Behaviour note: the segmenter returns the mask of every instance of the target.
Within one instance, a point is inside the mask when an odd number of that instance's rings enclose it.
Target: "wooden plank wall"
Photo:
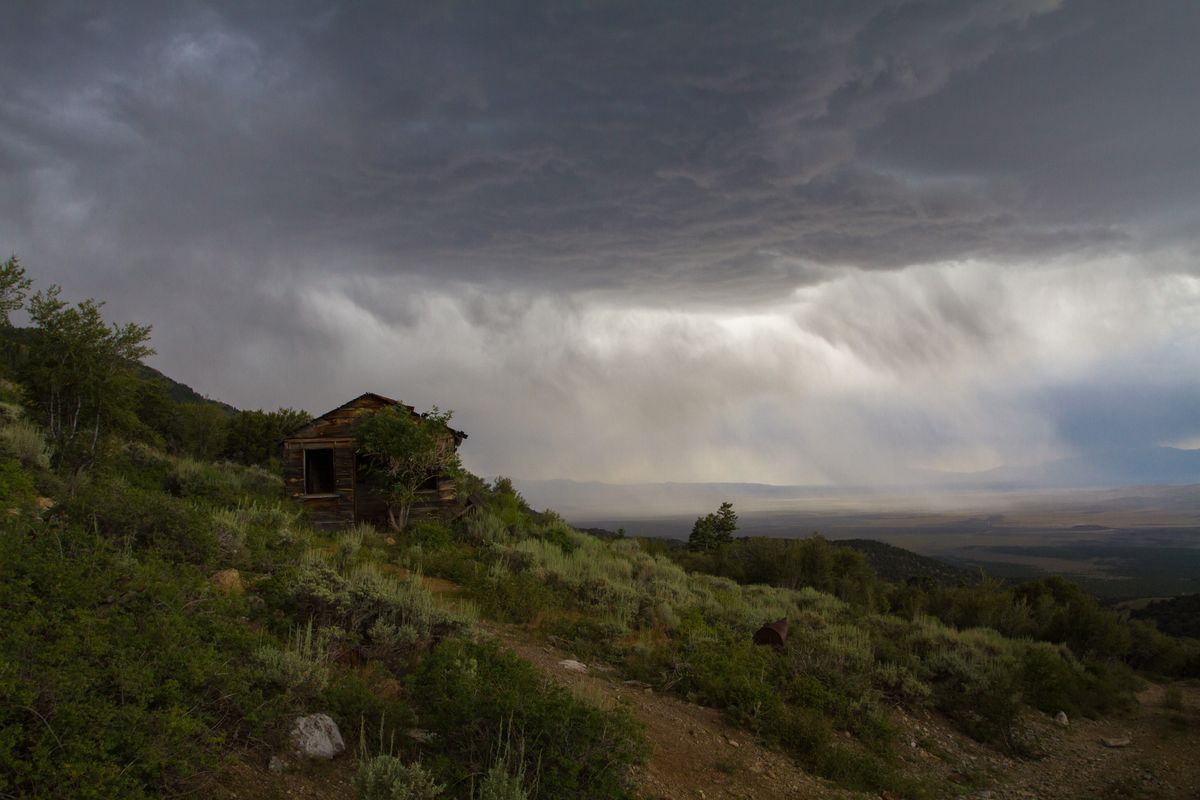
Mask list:
[[[322,527],[342,527],[361,520],[384,528],[387,524],[386,504],[376,493],[370,492],[356,474],[356,456],[352,439],[355,422],[361,416],[392,404],[372,395],[365,395],[316,419],[287,438],[283,444],[283,468],[285,487],[288,496],[306,507],[315,526]],[[330,447],[334,450],[335,496],[309,496],[305,494],[304,475],[304,449]],[[422,492],[410,513],[412,519],[441,516],[456,505],[456,487],[453,480],[443,477],[437,481],[437,487]]]

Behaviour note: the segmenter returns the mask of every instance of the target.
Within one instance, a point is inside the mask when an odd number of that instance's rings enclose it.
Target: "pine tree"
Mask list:
[[[732,503],[723,501],[714,519],[715,539],[717,545],[731,544],[733,540],[733,534],[737,529],[738,515],[734,512]]]
[[[716,548],[716,515],[710,514],[696,519],[689,538],[688,545],[689,550],[700,552],[709,552]]]

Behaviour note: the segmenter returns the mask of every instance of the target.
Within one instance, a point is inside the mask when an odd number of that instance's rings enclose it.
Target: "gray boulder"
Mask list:
[[[345,751],[345,743],[335,722],[327,714],[313,714],[295,719],[290,735],[296,754],[300,757],[310,759],[331,759]]]

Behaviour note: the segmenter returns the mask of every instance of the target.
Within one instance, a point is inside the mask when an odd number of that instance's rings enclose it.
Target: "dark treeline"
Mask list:
[[[1163,632],[1174,636],[1200,638],[1200,594],[1191,594],[1178,597],[1156,601],[1139,610],[1132,612],[1132,616],[1138,619],[1151,621]]]

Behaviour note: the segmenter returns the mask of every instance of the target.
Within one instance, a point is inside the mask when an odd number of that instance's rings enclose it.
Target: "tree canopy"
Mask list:
[[[406,525],[409,514],[423,484],[432,477],[442,474],[456,474],[461,469],[453,435],[448,426],[453,412],[441,412],[435,406],[429,413],[418,415],[398,404],[367,415],[357,423],[355,441],[358,452],[366,457],[365,464],[369,475],[382,491],[387,501],[389,522],[394,529],[400,530]]]
[[[103,432],[128,430],[137,426],[137,390],[142,381],[135,367],[155,351],[147,344],[151,329],[149,325],[107,323],[101,314],[104,303],[89,299],[72,306],[61,298],[61,288],[55,284],[29,298],[28,311],[36,334],[31,343],[30,352],[21,377],[49,437],[59,455],[73,462],[86,463],[94,459]]]
[[[688,545],[689,549],[695,551],[710,552],[733,541],[733,532],[737,530],[738,517],[730,502],[723,502],[716,513],[711,513],[697,519],[690,534]]]
[[[26,277],[24,268],[20,265],[17,257],[13,254],[5,261],[0,263],[0,327],[7,327],[11,325],[8,314],[21,308],[32,283],[30,279]]]

